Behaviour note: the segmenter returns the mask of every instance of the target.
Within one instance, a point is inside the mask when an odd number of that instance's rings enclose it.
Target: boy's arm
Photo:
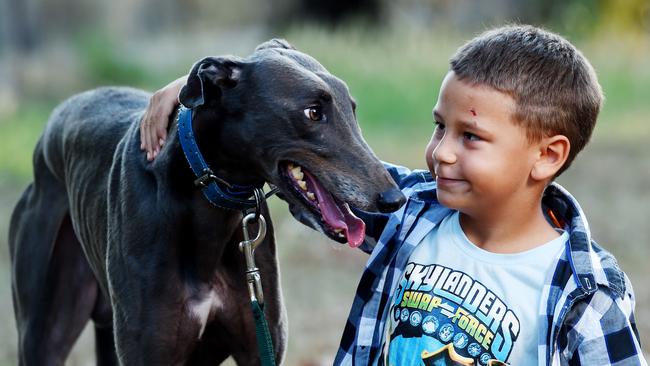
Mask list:
[[[160,150],[164,144],[167,136],[167,129],[170,117],[179,104],[178,95],[182,87],[186,84],[187,76],[185,75],[173,81],[153,94],[150,98],[149,102],[140,124],[140,128],[141,150],[147,151],[147,158],[150,162],[159,154]]]
[[[635,300],[631,285],[626,275],[626,293],[622,299],[605,288],[599,288],[596,292],[574,306],[570,312],[558,338],[558,346],[560,350],[560,357],[566,359],[570,365],[647,365],[641,349],[639,337],[634,318],[634,308]]]

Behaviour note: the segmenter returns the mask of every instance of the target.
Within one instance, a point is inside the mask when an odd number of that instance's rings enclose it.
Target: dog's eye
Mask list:
[[[325,120],[325,116],[322,112],[322,108],[319,106],[313,106],[306,108],[304,111],[304,115],[312,121],[323,121]]]

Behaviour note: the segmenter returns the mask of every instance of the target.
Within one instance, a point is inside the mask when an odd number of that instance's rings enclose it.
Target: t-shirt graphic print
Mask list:
[[[460,225],[459,216],[457,211],[447,217],[419,243],[410,256],[399,283],[392,295],[387,324],[388,349],[386,362],[391,366],[434,365],[470,365],[477,366],[510,364],[515,365],[533,365],[538,363],[539,306],[545,277],[552,272],[553,265],[564,249],[569,234],[562,233],[552,241],[520,253],[506,254],[488,252],[474,245],[465,235]]]
[[[421,357],[424,365],[488,365],[489,360],[507,360],[520,331],[520,322],[516,314],[496,295],[482,284],[464,273],[439,265],[425,265],[414,263],[409,263],[404,274],[404,278],[397,291],[392,309],[392,321],[395,325],[391,335],[390,348],[399,349],[400,355],[410,354]]]

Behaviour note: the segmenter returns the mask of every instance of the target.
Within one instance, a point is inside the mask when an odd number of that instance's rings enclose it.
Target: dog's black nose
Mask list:
[[[380,212],[385,213],[393,212],[397,210],[405,203],[406,199],[400,190],[396,188],[392,188],[389,190],[379,194],[377,198],[377,207]]]

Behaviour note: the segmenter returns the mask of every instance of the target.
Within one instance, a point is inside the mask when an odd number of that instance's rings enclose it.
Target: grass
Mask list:
[[[613,37],[581,40],[576,42],[595,67],[607,98],[592,143],[580,156],[572,168],[560,179],[579,199],[588,215],[595,237],[618,257],[621,264],[637,287],[637,319],[643,340],[650,336],[650,289],[641,285],[650,273],[645,261],[650,255],[650,230],[646,222],[650,214],[650,156],[646,141],[650,134],[650,126],[647,122],[650,111],[650,48],[646,39],[638,42]],[[432,129],[430,113],[437,97],[440,82],[447,69],[447,60],[457,47],[471,35],[405,29],[370,32],[352,28],[328,32],[317,28],[299,27],[281,34],[300,49],[314,56],[333,73],[345,80],[358,103],[358,117],[366,138],[382,159],[413,167],[424,167],[423,150]],[[331,363],[362,267],[365,256],[332,243],[291,220],[283,202],[274,200],[272,208],[280,254],[284,294],[289,316],[290,334],[287,365],[315,365]],[[32,98],[24,100],[15,113],[0,112],[0,128],[3,138],[0,148],[0,248],[6,248],[6,233],[10,211],[25,183],[31,179],[31,155],[34,145],[55,102]],[[85,72],[98,75],[87,82],[89,88],[113,77],[115,72],[124,73],[117,80],[124,83],[147,64],[147,60],[127,55],[114,56],[123,52],[117,49],[89,50],[100,55],[85,64]],[[5,314],[0,320],[0,365],[15,364],[15,336],[9,291],[8,257],[5,249],[0,249],[0,313]],[[166,85],[177,73],[154,70],[135,82],[141,86]],[[87,334],[75,351],[71,366],[88,364],[92,342]],[[60,101],[72,93],[67,92],[57,96]]]

